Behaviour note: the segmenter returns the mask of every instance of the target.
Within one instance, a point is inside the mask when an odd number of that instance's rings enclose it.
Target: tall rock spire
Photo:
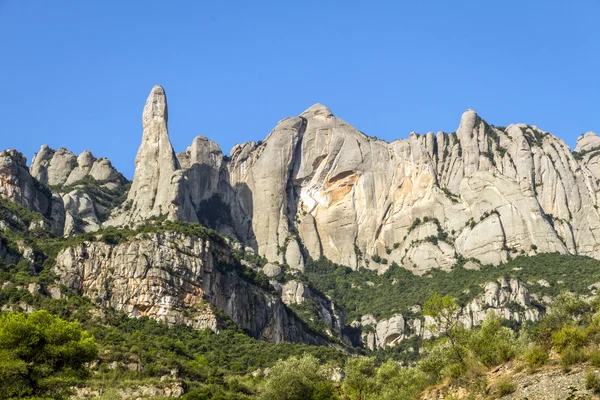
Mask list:
[[[157,84],[152,90],[147,100],[143,111],[142,120],[143,130],[142,141],[136,157],[134,179],[124,209],[124,214],[119,217],[125,222],[137,222],[148,218],[166,215],[170,219],[178,219],[197,223],[197,217],[191,202],[183,172],[180,167],[168,135],[168,111],[166,95],[164,89]]]

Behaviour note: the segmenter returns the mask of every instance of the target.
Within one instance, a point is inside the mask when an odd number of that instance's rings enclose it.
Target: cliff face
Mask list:
[[[317,103],[299,116],[282,120],[263,142],[236,145],[226,158],[216,143],[204,137],[197,137],[185,152],[175,154],[168,135],[168,109],[165,90],[157,85],[150,93],[142,115],[143,132],[132,186],[120,208],[111,212],[84,192],[62,193],[66,215],[65,234],[76,233],[78,221],[85,226],[79,231],[92,231],[103,225],[118,226],[164,215],[171,219],[202,223],[236,237],[268,259],[302,270],[307,255],[315,259],[324,256],[334,262],[356,269],[361,266],[383,270],[393,262],[420,274],[433,268],[448,269],[462,258],[472,258],[483,264],[499,264],[520,253],[549,252],[570,253],[600,257],[598,200],[600,140],[593,132],[581,136],[574,154],[563,141],[535,127],[518,124],[503,128],[492,127],[471,110],[464,113],[456,133],[411,134],[409,138],[388,143],[365,135],[333,115],[330,109]],[[51,185],[68,185],[90,175],[98,181],[111,182],[113,188],[125,188],[126,181],[107,163],[101,178],[94,175],[97,163],[87,152],[78,157],[65,150],[53,151],[44,146],[32,164],[31,173],[41,182]],[[36,200],[25,200],[28,207],[47,207],[28,203]]]
[[[227,244],[180,233],[143,233],[120,244],[109,244],[102,242],[85,242],[65,249],[57,255],[55,271],[60,277],[60,283],[85,295],[107,307],[113,307],[132,316],[147,316],[163,322],[184,324],[200,329],[220,330],[221,326],[214,309],[218,309],[228,314],[235,323],[254,337],[275,342],[288,341],[327,345],[326,340],[308,330],[284,305],[279,297],[244,279],[236,271],[236,263]]]
[[[459,257],[473,258],[484,264],[498,264],[519,253],[549,252],[574,253],[596,257],[600,256],[597,231],[600,221],[597,209],[598,175],[594,150],[600,142],[594,134],[588,133],[580,141],[584,158],[574,156],[563,141],[535,127],[519,124],[500,129],[487,124],[472,110],[465,112],[456,133],[411,134],[409,138],[388,143],[366,136],[335,116],[323,105],[315,105],[297,117],[282,120],[261,144],[247,143],[233,147],[229,162],[224,163],[217,145],[204,138],[194,141],[203,143],[204,151],[182,154],[189,176],[200,170],[206,171],[203,183],[190,178],[191,199],[197,209],[208,195],[218,195],[231,211],[233,228],[238,237],[270,260],[282,262],[301,269],[306,255],[316,258],[323,256],[337,263],[355,268],[362,266],[381,269],[394,262],[418,273],[434,268],[449,269]]]

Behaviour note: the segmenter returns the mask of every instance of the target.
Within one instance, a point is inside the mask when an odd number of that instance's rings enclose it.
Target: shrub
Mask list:
[[[596,351],[592,351],[589,357],[590,364],[595,367],[599,367],[600,369],[600,350],[594,350]]]
[[[515,391],[515,387],[510,378],[506,377],[499,381],[495,386],[495,393],[498,397],[502,397],[512,393]]]
[[[560,355],[561,359],[561,366],[563,371],[567,372],[570,366],[574,364],[582,362],[586,360],[586,356],[583,350],[584,349],[572,347],[568,347],[564,349]]]
[[[585,385],[586,389],[591,391],[595,394],[600,394],[600,378],[592,371],[590,371],[586,373],[585,378]]]
[[[527,350],[524,355],[524,360],[527,366],[529,372],[532,373],[540,367],[546,364],[549,359],[548,352],[540,346],[534,346]]]
[[[558,353],[562,353],[565,349],[569,348],[574,349],[579,349],[586,345],[588,342],[587,334],[583,329],[571,326],[565,325],[557,332],[552,335],[552,342],[554,347]]]
[[[473,352],[482,363],[489,367],[495,366],[510,360],[516,355],[517,349],[517,341],[515,337],[514,331],[501,325],[501,321],[494,313],[489,313],[486,319],[479,330],[473,334],[469,346]]]
[[[325,376],[321,371],[321,367],[317,358],[308,354],[304,354],[301,358],[295,357],[291,357],[284,361],[277,362],[272,368],[267,379],[264,392],[262,398],[266,400],[289,400],[326,399],[325,395],[333,393],[333,385]]]
[[[375,358],[367,357],[358,357],[347,360],[345,369],[346,375],[343,385],[344,392],[352,398],[361,399],[366,398],[375,392],[376,384],[376,377]]]

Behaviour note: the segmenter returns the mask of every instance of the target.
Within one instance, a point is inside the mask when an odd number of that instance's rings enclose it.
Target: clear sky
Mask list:
[[[590,131],[600,132],[600,0],[522,0],[488,1],[476,0],[384,1],[234,1],[0,0],[0,148],[17,148],[30,159],[44,142],[55,148],[66,147],[78,154],[87,148],[99,157],[108,157],[119,170],[132,178],[134,160],[141,137],[141,111],[151,87],[158,83],[165,87],[168,99],[170,136],[176,151],[185,150],[195,136],[205,135],[218,142],[226,154],[235,143],[263,139],[281,118],[299,114],[317,101],[328,106],[335,114],[366,133],[389,141],[407,137],[409,132],[456,131],[462,112],[471,107],[490,123],[500,125],[521,122],[536,125],[564,139],[572,147],[578,135]]]

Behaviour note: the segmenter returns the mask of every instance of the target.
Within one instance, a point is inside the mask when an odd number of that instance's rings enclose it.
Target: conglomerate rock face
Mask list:
[[[241,278],[231,267],[234,263],[229,246],[210,240],[172,232],[164,233],[141,234],[121,244],[109,244],[102,242],[84,242],[61,251],[57,256],[55,271],[60,277],[60,283],[110,307],[133,316],[147,316],[170,324],[181,323],[200,329],[220,330],[219,322],[213,307],[227,313],[235,323],[255,337],[275,342],[283,340],[316,344],[327,344],[326,340],[311,332],[285,307],[280,298]]]
[[[410,138],[389,143],[367,136],[333,115],[327,107],[317,103],[297,117],[282,119],[263,142],[235,145],[226,158],[216,143],[203,136],[197,137],[186,151],[175,155],[168,137],[166,94],[158,85],[152,91],[144,108],[142,141],[136,162],[136,171],[126,208],[111,223],[134,222],[161,215],[193,222],[200,220],[221,232],[235,236],[269,260],[302,269],[307,257],[315,259],[324,256],[336,263],[356,269],[361,266],[383,270],[394,262],[420,274],[433,268],[448,269],[462,258],[497,265],[520,253],[548,252],[571,253],[600,257],[600,217],[597,208],[600,171],[595,159],[600,153],[600,140],[593,132],[582,135],[575,153],[561,140],[534,126],[515,124],[503,129],[489,125],[472,110],[464,112],[456,132],[419,135],[411,132]]]
[[[576,159],[564,142],[534,126],[520,124],[497,128],[487,124],[472,109],[465,112],[456,133],[411,134],[409,138],[388,143],[365,135],[334,116],[327,107],[317,104],[297,117],[282,120],[261,144],[247,143],[233,147],[229,162],[224,162],[218,146],[204,137],[197,138],[181,159],[185,161],[193,202],[197,209],[202,199],[215,195],[228,205],[235,234],[267,258],[301,269],[307,256],[316,259],[323,256],[337,263],[355,268],[362,266],[385,270],[393,261],[419,274],[433,268],[449,269],[460,257],[476,259],[485,264],[498,264],[521,252],[567,252],[600,257],[600,248],[597,230],[600,225],[597,203],[598,183],[594,149],[600,139],[590,132],[580,139],[584,159]],[[199,180],[197,170],[206,171]]]
[[[167,128],[168,118],[168,111],[166,95],[164,89],[157,85],[151,91],[143,111],[142,120],[143,131],[142,142],[137,154],[135,163],[136,167],[133,182],[126,201],[128,210],[111,222],[112,226],[124,223],[135,223],[151,217],[167,216],[171,219],[179,219],[191,222],[197,222],[197,216],[190,199],[188,186],[185,181],[185,177],[170,141]]]
[[[65,223],[65,215],[63,207],[63,202],[60,196],[54,194],[38,181],[30,175],[29,170],[26,164],[26,158],[19,152],[13,149],[9,149],[0,153],[0,198],[11,201],[22,207],[32,211],[40,213],[50,221],[50,229],[57,234],[62,234]]]
[[[33,177],[51,189],[55,194],[60,196],[64,207],[65,219],[64,228],[61,234],[68,236],[79,233],[95,231],[101,227],[103,221],[107,220],[110,212],[106,199],[112,197],[124,188],[127,183],[127,179],[113,167],[109,160],[105,158],[96,159],[91,152],[87,150],[77,156],[65,148],[54,150],[43,144],[40,150],[34,157],[29,171]]]

